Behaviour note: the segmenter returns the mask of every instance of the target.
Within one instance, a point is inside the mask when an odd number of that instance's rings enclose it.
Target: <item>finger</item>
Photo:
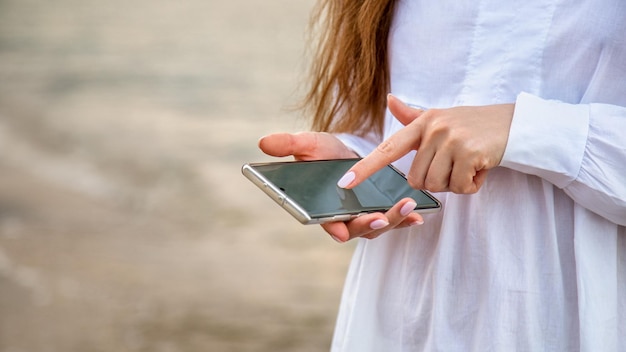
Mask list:
[[[413,108],[407,105],[398,98],[391,94],[388,94],[387,99],[387,104],[390,111],[398,121],[399,121],[405,126],[409,124],[414,120],[420,116],[425,110]]]
[[[435,155],[435,151],[431,146],[427,146],[419,150],[414,158],[411,166],[409,171],[407,175],[407,181],[412,188],[417,189],[426,189],[425,181],[432,162]]]
[[[489,169],[484,169],[479,171],[478,171],[475,177],[474,178],[474,183],[476,188],[474,192],[474,193],[478,191],[482,186],[482,185],[486,179],[487,175],[488,175]]]
[[[380,213],[373,213],[371,214],[363,215],[356,218],[346,223],[351,239],[359,237],[363,237],[367,235],[378,231],[382,232],[384,229],[388,229],[390,224],[389,221],[384,214]]]
[[[476,171],[474,170],[473,165],[465,165],[461,162],[455,162],[450,179],[449,190],[458,194],[469,194],[476,193],[482,185],[487,175],[488,171],[487,169]]]
[[[419,131],[420,127],[416,124],[412,124],[401,129],[389,138],[380,144],[367,156],[351,167],[342,178],[338,181],[337,185],[342,188],[353,188],[382,168],[399,159],[413,149],[419,142]]]
[[[321,225],[324,230],[334,239],[338,242],[344,242],[357,237],[362,237],[376,230],[384,228],[388,226],[389,222],[382,213],[373,213],[358,217],[352,220],[345,222],[329,222]]]
[[[420,215],[414,212],[417,203],[410,198],[404,198],[396,204],[384,214],[384,218],[377,217],[372,220],[368,219],[359,224],[355,221],[348,225],[348,229],[350,230],[351,238],[356,237],[362,237],[372,239],[389,230],[398,227],[406,221],[408,224],[419,223],[423,220]],[[366,224],[368,225],[366,229]]]
[[[448,191],[452,172],[453,172],[453,164],[451,155],[448,149],[440,149],[435,154],[430,164],[424,180],[424,188],[433,192],[443,192]]]
[[[417,204],[413,199],[409,198],[404,198],[393,206],[392,208],[388,210],[385,214],[390,223],[389,226],[394,228],[400,226],[404,223],[409,224],[417,222],[423,221],[421,215],[415,212]]]
[[[269,155],[278,157],[291,156],[303,156],[311,154],[315,149],[318,143],[316,134],[309,132],[303,132],[295,134],[287,133],[276,133],[261,137],[258,143],[260,149],[265,153]]]
[[[424,224],[423,218],[417,213],[413,213],[413,214],[404,219],[402,222],[394,227],[395,229],[411,227],[422,225]],[[360,237],[370,239],[374,239],[384,234],[386,232],[373,232],[368,234]]]
[[[321,225],[322,228],[336,241],[340,243],[347,242],[350,238],[350,234],[347,227],[346,223],[342,222],[329,222]]]
[[[414,212],[414,213],[409,216],[406,218],[397,226],[395,227],[400,228],[409,227],[423,225],[424,221],[423,217],[419,214]]]
[[[422,216],[414,211],[417,203],[410,198],[405,198],[399,202],[384,214],[379,213],[367,214],[347,222],[333,222],[325,223],[321,225],[330,236],[338,242],[344,242],[354,238],[361,237],[370,239],[375,238],[389,229],[420,225],[424,223]]]
[[[352,188],[359,184],[377,171],[408,153],[411,149],[416,149],[419,144],[420,136],[419,132],[421,128],[418,124],[411,124],[414,120],[422,114],[425,110],[411,108],[405,104],[399,99],[393,95],[389,94],[387,98],[390,111],[405,127],[397,132],[378,146],[374,151],[353,166],[338,182],[338,186],[342,188]]]
[[[466,162],[463,160],[457,160],[454,164],[450,179],[450,185],[449,189],[454,193],[463,194],[471,193],[475,192],[474,176],[476,176],[476,172],[471,163]]]

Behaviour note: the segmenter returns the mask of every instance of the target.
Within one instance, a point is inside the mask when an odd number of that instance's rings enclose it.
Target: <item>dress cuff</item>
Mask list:
[[[576,179],[580,170],[587,141],[589,126],[589,105],[576,105],[550,100],[545,100],[527,93],[521,93],[517,98],[514,114],[507,144],[503,158],[500,165],[521,172],[538,176],[545,179],[558,187],[563,188]]]

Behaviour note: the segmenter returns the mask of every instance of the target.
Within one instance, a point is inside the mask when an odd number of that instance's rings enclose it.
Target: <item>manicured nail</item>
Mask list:
[[[401,215],[403,216],[407,216],[414,210],[417,205],[415,202],[410,201],[403,205],[400,211]]]
[[[330,237],[334,240],[339,243],[343,243],[343,241],[333,235],[330,235]]]
[[[351,172],[348,172],[344,175],[342,177],[337,183],[337,186],[341,188],[346,188],[349,184],[353,182],[356,176],[354,172],[350,171]]]
[[[374,230],[382,229],[383,228],[389,225],[390,224],[386,221],[379,219],[377,220],[375,220],[370,223],[370,228]]]
[[[424,223],[424,221],[422,220],[418,220],[416,221],[415,221],[409,224],[409,226],[414,226],[423,225]]]

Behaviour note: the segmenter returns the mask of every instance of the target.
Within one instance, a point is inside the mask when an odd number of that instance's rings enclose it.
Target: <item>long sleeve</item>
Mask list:
[[[584,207],[619,225],[626,225],[626,134],[626,108],[607,104],[581,104],[577,105],[542,99],[523,92],[517,98],[515,111],[508,142],[501,166],[541,177],[562,189],[575,201]]]

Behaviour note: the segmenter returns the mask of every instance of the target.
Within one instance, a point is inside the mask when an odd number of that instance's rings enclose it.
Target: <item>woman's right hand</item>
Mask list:
[[[296,134],[284,133],[271,134],[263,137],[259,140],[259,148],[268,155],[279,157],[292,156],[297,160],[343,159],[359,157],[356,153],[345,146],[338,138],[331,134],[319,132],[301,132]],[[366,214],[345,222],[330,222],[321,225],[332,238],[339,242],[344,242],[357,237],[362,237],[372,239],[393,228],[409,226],[424,223],[421,215],[412,211],[416,203],[408,197],[395,204],[387,213],[376,213]]]

